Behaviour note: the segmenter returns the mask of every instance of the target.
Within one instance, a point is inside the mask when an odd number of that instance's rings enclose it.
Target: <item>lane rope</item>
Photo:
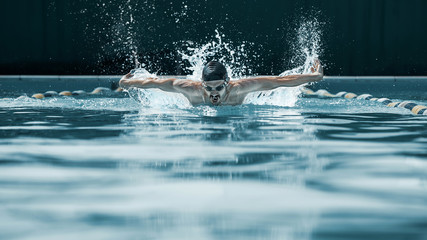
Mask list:
[[[37,93],[32,95],[31,97],[37,99],[42,99],[51,97],[66,96],[76,96],[97,95],[102,95],[102,94],[106,95],[123,92],[123,88],[118,88],[114,91],[108,88],[104,87],[97,87],[91,92],[87,92],[83,90],[79,90],[71,92],[72,91],[63,91],[59,93],[55,91],[48,91],[44,93]]]
[[[427,115],[427,106],[419,105],[415,103],[409,101],[405,101],[399,102],[391,100],[387,98],[376,98],[369,94],[357,95],[353,93],[343,91],[336,94],[330,94],[327,90],[321,89],[315,92],[308,88],[302,86],[301,90],[304,96],[313,96],[321,98],[333,98],[360,99],[379,102],[389,107],[397,107],[404,108],[410,110],[413,114],[418,115]]]
[[[329,93],[326,89],[322,89],[315,91],[305,87],[301,87],[301,90],[304,96],[307,96],[323,98],[333,98],[360,99],[379,102],[389,107],[397,107],[404,108],[410,110],[413,114],[418,115],[427,115],[427,106],[419,105],[415,103],[409,101],[405,101],[399,102],[393,101],[387,98],[376,98],[369,94],[365,94],[357,95],[353,93],[343,91],[336,94]],[[59,93],[55,91],[48,91],[44,93],[37,93],[32,95],[31,97],[37,99],[42,99],[51,97],[66,96],[74,96],[97,95],[105,95],[123,92],[123,89],[119,87],[114,91],[108,88],[104,87],[97,87],[91,92],[87,92],[83,90],[79,90],[71,92],[69,91],[63,91]]]

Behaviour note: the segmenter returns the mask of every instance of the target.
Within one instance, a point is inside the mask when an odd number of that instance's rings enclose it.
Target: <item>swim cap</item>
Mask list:
[[[224,65],[216,61],[210,61],[210,62],[206,64],[206,65],[203,69],[202,76],[202,80],[205,81],[225,80],[226,80],[228,76],[227,71]]]

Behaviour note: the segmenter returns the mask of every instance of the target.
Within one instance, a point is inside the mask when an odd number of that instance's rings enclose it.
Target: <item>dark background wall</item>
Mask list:
[[[119,0],[115,1],[99,0],[16,0],[0,2],[0,74],[122,74],[135,66],[132,60],[132,51],[136,52],[141,62],[149,64],[149,69],[164,74],[184,74],[186,64],[177,53],[177,49],[183,49],[182,42],[188,40],[201,44],[206,43],[215,39],[215,28],[226,37],[222,39],[237,46],[243,42],[248,42],[248,56],[243,60],[256,74],[277,74],[288,68],[295,66],[290,60],[295,53],[292,44],[296,39],[296,29],[302,21],[316,18],[322,31],[321,60],[325,63],[327,75],[427,75],[427,13],[427,0],[307,0],[303,1],[243,0],[236,1],[224,0],[211,1],[184,0],[178,1],[152,0]]]

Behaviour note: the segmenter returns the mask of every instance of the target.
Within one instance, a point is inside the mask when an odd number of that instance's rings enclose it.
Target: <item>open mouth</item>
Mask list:
[[[220,100],[220,96],[218,95],[212,95],[211,94],[210,99],[213,104],[219,104]]]

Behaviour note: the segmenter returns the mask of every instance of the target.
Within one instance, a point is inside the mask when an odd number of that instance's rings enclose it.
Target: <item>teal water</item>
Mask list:
[[[361,100],[299,98],[294,106],[286,107],[248,104],[234,107],[144,107],[130,98],[59,98],[40,101],[30,99],[0,100],[0,239],[427,239],[427,116],[413,116],[407,109],[385,107],[380,103]]]

